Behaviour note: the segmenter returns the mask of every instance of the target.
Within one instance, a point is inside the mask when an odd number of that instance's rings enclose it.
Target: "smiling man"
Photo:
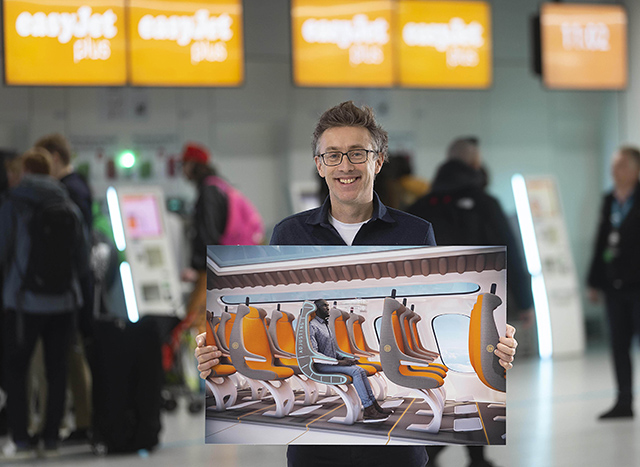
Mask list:
[[[313,135],[312,145],[313,155],[319,175],[324,178],[329,189],[329,195],[321,207],[290,216],[275,226],[270,244],[278,245],[435,245],[433,230],[430,223],[416,217],[383,205],[373,190],[375,176],[379,173],[387,156],[388,138],[386,131],[376,122],[373,112],[369,107],[358,108],[351,100],[327,110],[320,118]]]
[[[275,226],[270,245],[418,245],[436,246],[431,223],[412,215],[384,206],[373,189],[374,181],[387,156],[388,144],[387,132],[376,122],[373,112],[369,107],[357,107],[351,100],[331,108],[322,114],[314,131],[312,143],[313,156],[318,172],[328,185],[329,195],[321,207],[299,213],[286,218]],[[291,445],[287,448],[287,467],[355,467],[359,466],[378,467],[424,467],[428,459],[424,446]],[[218,362],[221,354],[214,346],[205,346],[205,333],[196,337],[197,346],[195,353],[201,378],[206,378]],[[500,364],[507,369],[511,368],[517,343],[513,337],[516,329],[507,325],[506,337],[501,337],[494,354],[500,358]]]

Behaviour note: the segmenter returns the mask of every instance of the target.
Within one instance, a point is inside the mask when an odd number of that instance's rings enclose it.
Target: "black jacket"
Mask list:
[[[93,201],[91,191],[85,179],[80,174],[73,172],[60,179],[60,182],[66,187],[71,199],[79,208],[82,214],[83,222],[87,229],[91,232],[93,223],[92,203]]]
[[[193,218],[193,223],[190,235],[191,241],[191,259],[190,264],[193,269],[200,271],[206,270],[206,249],[207,245],[217,245],[225,229],[227,216],[227,198],[221,190],[215,186],[208,183],[206,178],[203,179],[198,188],[198,197],[195,206]]]
[[[605,263],[603,256],[607,246],[609,236],[613,229],[610,219],[614,196],[612,192],[605,195],[602,206],[594,253],[588,277],[588,285],[594,288],[604,290],[629,290],[634,289],[639,291],[640,285],[640,181],[636,186],[633,196],[633,206],[620,225],[619,232],[620,237],[617,256],[609,263]]]
[[[529,275],[521,252],[521,248],[497,199],[484,191],[484,178],[481,172],[460,161],[448,161],[441,165],[438,170],[430,192],[409,208],[408,212],[431,222],[439,245],[477,245],[482,246],[503,245],[507,247],[508,268],[507,269],[509,289],[519,309],[525,310],[531,307],[533,303]]]

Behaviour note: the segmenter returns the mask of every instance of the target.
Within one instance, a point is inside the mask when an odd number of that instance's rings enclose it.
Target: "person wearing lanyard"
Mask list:
[[[614,155],[611,167],[614,184],[614,189],[604,197],[594,252],[588,277],[588,299],[594,303],[599,302],[601,293],[604,295],[609,326],[617,389],[617,401],[610,410],[601,414],[598,419],[625,418],[633,418],[632,389],[632,371],[630,351],[633,334],[640,334],[640,149],[633,147],[621,147]]]
[[[312,140],[313,157],[318,172],[329,188],[329,195],[321,207],[290,216],[275,226],[270,243],[274,245],[435,245],[435,237],[430,223],[412,215],[384,206],[373,189],[375,176],[379,173],[387,156],[388,134],[376,121],[373,111],[368,107],[358,107],[351,101],[346,101],[324,112],[317,123]],[[424,467],[428,460],[425,448],[421,446],[289,445],[287,453],[288,467],[360,466],[375,467]],[[221,354],[215,347],[205,345],[205,333],[196,337],[197,346],[195,353],[201,378],[206,378]],[[501,337],[495,352],[504,368],[511,369],[517,343],[514,338],[515,329],[508,325],[505,337]]]

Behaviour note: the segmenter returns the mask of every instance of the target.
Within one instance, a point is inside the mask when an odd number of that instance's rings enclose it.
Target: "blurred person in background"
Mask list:
[[[174,342],[179,333],[190,327],[197,328],[199,332],[204,331],[204,326],[206,303],[206,245],[235,245],[239,244],[248,245],[260,244],[264,238],[264,225],[261,217],[257,210],[245,196],[218,175],[217,171],[210,163],[210,152],[203,146],[196,143],[189,143],[183,148],[181,158],[183,174],[197,188],[197,198],[193,213],[190,229],[191,256],[190,267],[182,271],[181,277],[183,281],[196,282],[187,307],[187,317],[174,331]]]
[[[38,439],[29,436],[27,429],[26,377],[32,353],[38,338],[43,340],[48,390],[44,428],[39,435],[43,439],[45,456],[56,455],[59,441],[59,429],[64,410],[67,375],[67,356],[74,329],[75,316],[82,301],[78,278],[88,271],[88,243],[86,231],[82,227],[80,211],[70,199],[64,187],[50,176],[51,166],[51,155],[43,148],[33,148],[20,157],[24,173],[0,208],[0,266],[4,272],[3,303],[5,314],[5,324],[3,337],[5,370],[7,379],[9,429],[13,440],[2,449],[4,458],[26,458],[35,456]],[[44,247],[50,252],[48,241],[54,238],[59,240],[56,252],[45,258],[43,252],[33,253]],[[52,237],[41,231],[53,230]],[[45,266],[54,261],[58,268]],[[64,220],[63,227],[56,220]]]
[[[588,276],[588,297],[592,303],[600,302],[600,294],[604,295],[610,333],[610,337],[617,389],[617,399],[613,407],[600,415],[598,419],[633,418],[632,369],[630,350],[633,334],[640,335],[640,152],[637,147],[623,146],[617,150],[613,157],[611,168],[614,185],[613,190],[605,195],[602,205],[593,257]]]
[[[402,151],[389,154],[388,161],[383,166],[374,183],[374,189],[380,198],[381,202],[387,206],[404,211],[429,191],[430,185],[427,181],[422,179],[414,174],[413,168],[411,163],[412,157],[409,153]]]
[[[92,405],[91,397],[92,389],[91,375],[84,349],[84,340],[91,335],[91,323],[93,318],[94,272],[90,269],[80,280],[83,298],[83,305],[78,315],[78,327],[69,352],[68,381],[72,396],[73,411],[75,418],[75,429],[66,440],[83,442],[89,440],[92,413],[91,409]],[[33,147],[46,149],[51,156],[51,175],[65,186],[72,201],[76,204],[82,215],[83,225],[92,240],[93,233],[92,192],[85,178],[76,172],[72,163],[72,150],[67,140],[62,134],[54,133],[43,136],[36,141]]]
[[[190,267],[182,271],[181,279],[186,282],[194,282],[194,287],[187,306],[187,319],[201,331],[204,327],[204,318],[206,306],[206,245],[219,245],[227,220],[227,198],[222,190],[217,186],[207,182],[209,177],[217,176],[217,170],[210,163],[210,153],[204,146],[194,143],[188,143],[182,150],[181,158],[183,174],[197,188],[197,197],[189,229],[190,251]]]
[[[319,175],[324,178],[329,190],[329,195],[321,207],[290,216],[275,226],[270,245],[435,245],[433,230],[429,222],[385,206],[374,191],[374,180],[386,159],[388,147],[388,134],[376,121],[372,108],[365,106],[361,108],[348,100],[322,113],[313,135],[312,153]],[[289,445],[287,453],[288,467],[360,466],[364,465],[384,467],[423,467],[429,459],[423,446],[370,446],[337,445],[323,446]],[[205,333],[196,337],[198,347],[195,352],[201,377],[206,378],[222,354],[213,346],[206,346]],[[501,337],[496,350],[501,366],[511,368],[517,342],[513,339],[514,329],[508,325],[507,338]]]
[[[0,206],[1,206],[11,188],[17,184],[21,176],[22,169],[22,165],[16,152],[2,149],[0,149]],[[3,345],[0,344],[0,436],[7,435],[6,385],[4,375],[4,366]],[[2,295],[3,272],[0,268],[0,336],[4,335],[4,313]],[[19,166],[19,174],[16,176],[14,166]]]
[[[511,299],[507,300],[509,320],[517,320],[516,314],[523,313],[526,325],[530,325],[533,319],[533,300],[530,285],[530,278],[516,238],[497,199],[486,193],[485,189],[488,184],[488,172],[482,165],[478,137],[462,137],[456,139],[449,145],[445,161],[438,169],[430,192],[409,208],[408,212],[433,223],[439,245],[507,245],[507,273],[508,294]],[[490,467],[494,464],[484,458],[484,446],[468,446],[469,467]],[[435,460],[445,446],[428,446],[427,450],[431,459]]]

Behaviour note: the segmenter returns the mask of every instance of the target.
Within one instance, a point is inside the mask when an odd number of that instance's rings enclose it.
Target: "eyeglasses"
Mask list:
[[[319,155],[326,166],[337,166],[341,164],[345,155],[346,155],[350,163],[355,164],[360,164],[367,161],[369,153],[375,153],[378,151],[362,149],[354,149],[346,152],[336,151],[330,151]]]

